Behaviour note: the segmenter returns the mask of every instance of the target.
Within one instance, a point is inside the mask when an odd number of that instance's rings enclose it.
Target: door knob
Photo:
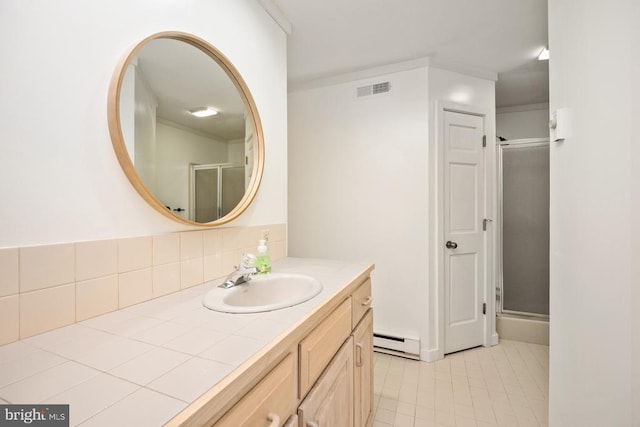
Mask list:
[[[448,241],[446,243],[446,247],[449,249],[456,249],[458,245],[457,244],[456,242]]]

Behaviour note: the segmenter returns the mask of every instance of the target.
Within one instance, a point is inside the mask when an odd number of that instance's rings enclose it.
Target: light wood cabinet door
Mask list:
[[[301,427],[353,427],[353,412],[354,407],[353,402],[353,338],[350,337],[341,348],[313,388],[299,407],[298,412]]]
[[[363,316],[371,306],[372,302],[372,287],[370,278],[366,278],[368,279],[360,285],[352,295],[352,329],[354,329],[358,324]]]
[[[300,388],[298,397],[303,398],[319,377],[344,342],[350,335],[352,330],[351,323],[351,299],[348,298],[330,314],[300,342],[299,347],[300,373],[299,378]]]
[[[360,323],[353,332],[354,350],[354,427],[360,427],[367,426],[372,416],[373,388],[373,311],[369,310]]]
[[[296,359],[291,353],[273,369],[248,393],[228,412],[216,423],[214,427],[262,427],[281,426],[295,411],[296,400],[295,395],[295,377]]]

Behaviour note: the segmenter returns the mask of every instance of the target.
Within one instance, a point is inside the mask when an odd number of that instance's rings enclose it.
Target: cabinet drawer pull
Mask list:
[[[356,367],[360,367],[363,365],[362,358],[362,352],[363,348],[362,344],[357,343],[356,346]]]
[[[270,426],[268,427],[279,427],[280,425],[280,418],[277,414],[273,413],[268,413],[267,418],[267,419],[270,423]]]
[[[369,296],[361,302],[361,305],[364,306],[369,306],[372,302],[372,296]]]
[[[306,423],[306,427],[319,427],[318,423],[317,423],[314,421],[307,421]]]

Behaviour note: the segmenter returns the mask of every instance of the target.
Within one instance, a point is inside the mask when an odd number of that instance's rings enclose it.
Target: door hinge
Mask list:
[[[483,303],[483,315],[486,315],[486,303]]]
[[[483,135],[482,140],[482,146],[483,148],[486,147],[487,142],[486,139],[486,135]]]
[[[488,222],[492,222],[493,220],[486,218],[484,219],[483,220],[483,227],[482,225],[483,231],[484,231],[488,230],[487,229]]]

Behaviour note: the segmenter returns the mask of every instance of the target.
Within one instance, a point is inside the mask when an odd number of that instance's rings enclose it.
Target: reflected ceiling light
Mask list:
[[[544,48],[540,53],[538,56],[538,60],[541,61],[545,60],[549,60],[549,50],[548,48]]]
[[[198,107],[200,108],[196,108],[189,110],[188,110],[190,114],[194,115],[193,116],[201,118],[202,117],[208,117],[213,116],[218,114],[218,111],[210,107]]]

